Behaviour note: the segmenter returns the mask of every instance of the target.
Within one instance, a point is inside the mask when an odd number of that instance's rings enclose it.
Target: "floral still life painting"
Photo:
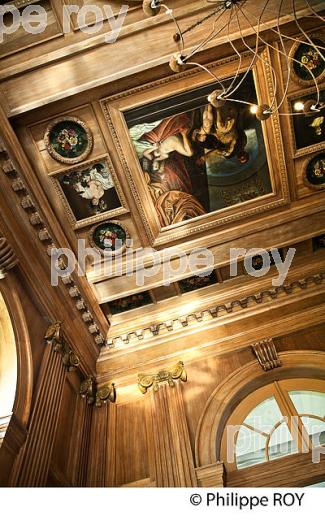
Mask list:
[[[321,153],[314,157],[308,164],[306,170],[305,178],[308,184],[317,189],[321,189],[325,187],[325,153]]]
[[[45,144],[51,156],[58,161],[66,163],[75,163],[84,160],[90,153],[92,146],[92,135],[84,122],[72,117],[70,118],[62,118],[51,123],[47,129],[45,136]]]
[[[314,47],[308,43],[301,43],[297,48],[294,55],[294,60],[293,64],[294,72],[298,78],[304,81],[310,81],[314,79],[312,77],[317,78],[323,74],[325,70],[325,62],[318,50]],[[313,39],[314,43],[319,46],[324,48],[324,42],[319,39]]]
[[[124,249],[126,241],[128,235],[126,231],[117,223],[112,221],[103,223],[95,227],[91,232],[91,241],[94,246],[103,251],[112,252],[116,252]]]
[[[121,204],[109,166],[106,161],[101,161],[84,168],[74,171],[62,174],[58,178],[59,184],[66,198],[76,220],[79,221],[97,215],[120,208]]]
[[[216,85],[208,85],[191,91],[176,95],[124,113],[133,145],[143,172],[143,178],[149,190],[162,227],[186,221],[272,192],[271,184],[261,124],[250,109],[250,105],[240,105],[228,100],[223,106],[216,108],[206,99]],[[238,90],[238,95],[252,104],[257,102],[253,76],[249,73]],[[247,189],[247,180],[255,186]]]

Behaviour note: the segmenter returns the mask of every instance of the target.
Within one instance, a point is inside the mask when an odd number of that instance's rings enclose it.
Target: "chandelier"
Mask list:
[[[266,120],[275,113],[282,115],[307,115],[320,112],[325,104],[321,102],[319,85],[312,68],[309,63],[303,63],[297,60],[286,48],[286,39],[299,44],[308,44],[317,60],[321,62],[325,60],[324,54],[325,48],[319,41],[314,41],[302,27],[297,14],[297,0],[291,0],[291,17],[297,27],[298,37],[287,36],[281,29],[280,20],[284,13],[283,8],[284,0],[267,0],[255,2],[254,7],[254,13],[248,9],[247,0],[205,0],[207,4],[211,4],[211,11],[192,25],[183,30],[173,11],[162,0],[143,0],[143,9],[146,16],[155,16],[162,12],[171,17],[176,31],[173,38],[179,50],[171,56],[169,64],[172,71],[176,73],[183,71],[189,66],[198,66],[213,78],[219,87],[208,96],[208,100],[214,107],[219,108],[229,101],[250,106],[250,110],[260,120]],[[272,71],[274,95],[269,105],[263,104],[257,105],[246,100],[237,99],[236,94],[239,87],[256,64],[258,60],[265,62],[259,51],[261,44],[277,52],[280,56],[284,57],[288,73],[281,100],[277,103],[278,84],[277,75],[271,64],[267,63]],[[222,33],[227,35],[227,42],[238,56],[239,64],[232,78],[225,80],[220,78],[208,68],[201,64],[193,61],[195,55],[202,51]],[[295,113],[284,114],[281,109],[284,103],[288,92],[292,70],[295,62],[304,68],[307,76],[315,86],[315,99],[302,103],[296,103],[294,108]],[[251,56],[251,60],[247,69],[242,75],[241,70],[242,57],[235,44],[230,37],[230,27],[233,23],[237,24],[240,41]],[[185,44],[187,34],[195,31],[197,27],[206,23],[210,23],[211,27],[204,39],[187,53]],[[308,0],[304,0],[305,4],[306,16],[325,22],[325,18],[320,15]],[[276,34],[280,46],[275,46],[264,39],[261,33],[266,28]],[[271,27],[263,21],[264,14],[271,6],[274,11],[275,26]],[[243,22],[247,25],[255,37],[255,43],[254,47],[248,44],[243,32]]]

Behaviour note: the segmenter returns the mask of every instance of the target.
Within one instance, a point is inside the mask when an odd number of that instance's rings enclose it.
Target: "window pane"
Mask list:
[[[269,449],[269,456],[270,460],[282,457],[291,454],[298,452],[296,444],[293,439],[289,430],[286,423],[282,423],[273,433],[270,440]]]
[[[276,424],[281,421],[283,417],[276,401],[274,397],[271,397],[261,403],[251,411],[243,422],[255,428],[268,434]]]
[[[325,481],[321,482],[320,482],[316,484],[308,485],[310,486],[304,486],[307,487],[325,487]]]
[[[302,416],[302,421],[312,441],[313,447],[319,446],[325,443],[325,422],[314,418]]]
[[[236,446],[236,455],[237,467],[238,469],[250,466],[264,462],[266,462],[265,446],[266,442],[266,437],[251,430],[247,428],[243,425],[240,429],[238,434]]]
[[[294,404],[295,407],[299,414],[303,414],[316,415],[320,417],[324,418],[325,414],[325,393],[313,391],[290,391],[289,395]]]

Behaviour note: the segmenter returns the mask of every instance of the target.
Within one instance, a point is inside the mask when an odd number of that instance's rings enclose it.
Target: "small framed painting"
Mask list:
[[[313,237],[312,242],[313,246],[313,250],[314,252],[319,250],[321,249],[325,249],[325,234],[322,234],[322,235],[315,237]]]
[[[84,122],[76,117],[66,117],[68,116],[56,119],[50,123],[46,130],[44,138],[44,142],[48,152],[56,161],[67,164],[76,164],[86,159],[92,150],[93,142],[93,138],[90,130]]]
[[[294,156],[298,157],[306,154],[315,152],[324,148],[325,136],[325,90],[321,90],[319,94],[319,103],[321,107],[319,111],[312,112],[305,114],[303,111],[304,106],[311,101],[315,101],[315,105],[317,102],[317,94],[315,90],[308,90],[298,96],[291,97],[289,101],[289,109],[292,114],[291,119],[293,150]]]
[[[217,283],[217,278],[216,273],[213,269],[212,273],[199,276],[194,276],[178,281],[179,288],[182,294],[196,290],[213,285]]]
[[[325,153],[320,153],[312,158],[306,165],[304,173],[304,181],[307,186],[312,189],[319,190],[325,188]]]
[[[115,300],[108,303],[109,311],[110,309],[110,314],[114,315],[118,314],[139,308],[149,305],[154,303],[149,290],[144,292],[135,294]]]
[[[105,252],[115,254],[121,254],[125,250],[126,246],[126,241],[130,238],[129,234],[126,229],[122,226],[120,222],[114,221],[107,221],[109,222],[104,222],[92,228],[89,236],[91,245],[97,249],[104,255]]]
[[[127,212],[125,199],[111,162],[108,156],[84,165],[77,169],[69,170],[51,177],[56,187],[69,219],[73,226],[77,229],[108,218],[113,218]]]
[[[292,65],[293,77],[296,82],[302,85],[315,85],[315,78],[318,83],[324,79],[325,75],[325,62],[322,57],[317,47],[318,46],[322,49],[325,45],[325,38],[319,34],[312,34],[310,37],[311,42],[307,41],[304,43],[298,42],[294,44],[291,50],[290,55],[293,62]]]
[[[256,116],[257,105],[272,104],[273,88],[265,69],[270,57],[266,48],[252,73],[249,69],[249,58],[243,58],[235,97],[242,101],[236,102],[230,99],[220,106],[212,104],[210,94],[221,87],[202,70],[192,70],[113,96],[102,101],[105,116],[115,144],[119,161],[117,167],[128,181],[142,220],[143,227],[151,244],[157,246],[223,225],[285,204],[289,196],[282,141],[277,113],[262,123]],[[211,70],[218,69],[218,76],[225,78],[223,83],[231,88],[233,74],[239,64],[225,59],[210,65]]]

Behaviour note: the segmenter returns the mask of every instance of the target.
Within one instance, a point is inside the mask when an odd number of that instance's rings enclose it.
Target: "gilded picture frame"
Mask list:
[[[292,61],[293,66],[292,67],[292,73],[291,77],[296,84],[302,86],[302,87],[315,86],[314,80],[310,74],[310,79],[303,79],[297,74],[296,69],[297,65],[295,61]],[[295,42],[292,46],[288,57],[292,60],[294,60],[301,45],[304,44],[308,45],[308,41],[307,38],[305,42]],[[325,45],[325,32],[314,32],[308,36],[313,40],[321,42],[324,47]],[[322,73],[316,77],[318,83],[322,82],[325,78],[325,67]]]
[[[320,116],[324,116],[325,111],[323,107],[322,112],[313,116],[305,115],[302,111],[298,116],[290,115],[290,138],[293,158],[297,158],[323,150],[325,143],[325,132],[324,137],[321,141],[312,143],[308,145],[299,147],[296,136],[299,131],[300,136],[304,136],[306,131],[309,132],[309,126],[311,126],[312,121]],[[309,99],[317,99],[317,94],[315,88],[309,88],[302,91],[298,94],[296,93],[288,97],[288,102],[287,109],[290,114],[294,113],[294,103],[298,101],[302,101]],[[321,103],[325,98],[325,83],[320,85]],[[296,123],[302,121],[305,123],[305,128],[298,129]],[[299,118],[297,121],[293,118]],[[324,120],[322,126],[324,129]]]
[[[53,159],[60,163],[71,165],[80,163],[87,159],[93,148],[93,136],[91,130],[84,121],[74,116],[61,116],[50,122],[46,129],[44,137],[44,143],[48,152]],[[60,154],[55,148],[53,142],[52,135],[58,125],[64,125],[64,123],[71,123],[82,130],[84,138],[87,140],[80,154],[74,157],[66,157]],[[75,138],[78,142],[79,137]]]
[[[75,231],[115,217],[129,213],[129,211],[125,197],[111,160],[109,155],[106,154],[90,161],[85,162],[80,165],[74,166],[54,174],[49,177],[53,184],[57,194],[62,204],[65,213],[70,224]],[[80,173],[98,164],[99,163],[106,163],[110,174],[113,181],[115,190],[120,203],[120,206],[113,209],[101,212],[85,218],[78,219],[75,212],[73,211],[72,206],[68,199],[67,194],[63,189],[61,181],[62,177]]]
[[[98,251],[104,256],[105,252],[103,248],[99,247],[94,235],[99,227],[107,225],[108,226],[117,227],[121,229],[124,235],[124,243],[121,248],[111,251],[111,255],[114,256],[122,255],[125,252],[127,245],[126,243],[131,237],[127,228],[124,223],[117,220],[107,220],[98,223],[91,228],[88,233],[88,237],[90,245]]]
[[[206,233],[218,227],[286,205],[290,201],[283,143],[278,115],[274,114],[269,120],[261,122],[272,187],[272,192],[258,198],[200,216],[187,221],[164,227],[159,222],[152,199],[143,178],[143,173],[130,137],[124,114],[132,109],[167,98],[175,94],[184,93],[194,88],[213,83],[213,79],[200,69],[192,69],[115,95],[101,100],[101,104],[109,130],[114,142],[119,162],[116,166],[119,170],[118,174],[127,178],[133,196],[136,203],[147,238],[151,245],[158,246],[166,244],[197,233]],[[258,103],[271,104],[274,95],[271,68],[267,65],[272,62],[268,49],[264,49],[260,52],[262,60],[258,60],[253,71],[254,81]],[[241,64],[233,57],[211,63],[208,67],[213,71],[218,69],[218,78],[229,78],[235,69],[239,68],[240,72],[246,72],[251,62],[250,53],[242,54]]]
[[[323,149],[323,153],[317,153],[311,156],[309,156],[303,164],[303,181],[305,185],[306,186],[311,190],[316,191],[320,191],[325,189],[325,181],[324,183],[316,184],[311,182],[308,178],[308,170],[311,164],[317,159],[322,160],[324,164],[325,162],[325,156],[324,147]],[[323,167],[322,170],[324,171]]]

